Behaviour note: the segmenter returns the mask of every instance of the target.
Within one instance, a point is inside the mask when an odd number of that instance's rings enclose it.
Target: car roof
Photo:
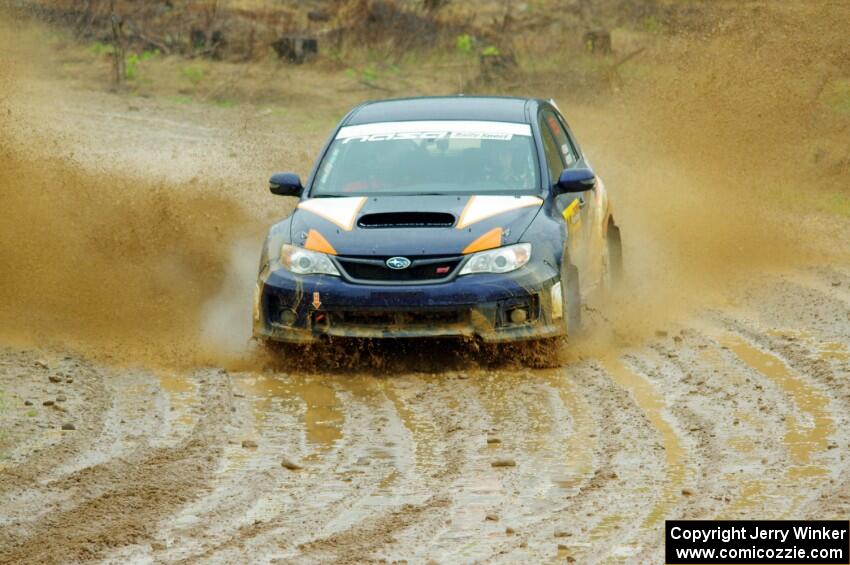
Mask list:
[[[525,110],[529,102],[538,102],[528,98],[468,96],[454,96],[395,99],[367,102],[351,111],[343,125],[356,125],[380,122],[435,120],[473,120],[529,123]]]

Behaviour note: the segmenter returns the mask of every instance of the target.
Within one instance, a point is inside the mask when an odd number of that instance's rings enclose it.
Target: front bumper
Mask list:
[[[479,337],[486,342],[518,341],[563,335],[563,326],[552,313],[552,287],[560,280],[558,271],[542,261],[532,263],[512,273],[467,275],[442,283],[399,286],[356,284],[334,276],[317,275],[299,276],[282,269],[261,272],[257,286],[254,314],[254,336],[268,340],[310,344],[323,336],[367,338]],[[518,322],[512,311],[526,309],[526,320]]]

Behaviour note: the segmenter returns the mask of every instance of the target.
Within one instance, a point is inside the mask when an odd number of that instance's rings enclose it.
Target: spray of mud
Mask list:
[[[802,3],[783,10],[761,3],[734,10],[705,36],[669,38],[642,63],[669,69],[650,81],[633,81],[617,96],[591,104],[562,104],[610,189],[625,242],[627,281],[599,316],[601,320],[568,356],[604,353],[641,340],[684,314],[726,299],[728,286],[755,273],[797,265],[830,239],[789,206],[788,193],[817,189],[811,185],[846,182],[846,169],[816,167],[809,155],[841,151],[830,143],[846,126],[818,106],[818,86],[850,58],[841,35],[846,11],[841,5],[825,27],[817,7]],[[5,138],[0,144],[0,189],[4,219],[0,227],[0,323],[4,341],[75,346],[119,362],[157,363],[180,367],[206,363],[264,365],[269,358],[247,352],[251,293],[261,232],[268,220],[247,212],[219,186],[200,183],[160,183],[85,169],[39,141],[37,133],[26,134],[48,150],[22,152]],[[318,354],[283,352],[279,365],[338,369],[354,367],[388,372],[507,365],[519,359],[537,366],[546,353],[536,347],[476,348],[463,345],[340,343]],[[5,65],[0,82],[8,88],[26,65]]]
[[[98,345],[120,362],[144,358],[196,363],[198,328],[202,327],[204,306],[227,282],[228,252],[246,218],[234,203],[193,186],[154,185],[142,186],[128,179],[90,175],[65,162],[46,159],[34,163],[1,148],[0,167],[4,220],[0,226],[0,258],[4,272],[0,284],[0,324],[5,340],[22,340],[42,344]]]
[[[849,73],[850,47],[844,39],[850,27],[850,5],[825,2],[703,3],[708,12],[704,27],[692,33],[666,38],[641,56],[621,92],[604,101],[565,108],[614,196],[614,214],[624,233],[627,281],[602,314],[608,321],[582,341],[580,349],[591,354],[605,353],[609,346],[643,340],[674,321],[684,321],[688,313],[716,305],[727,306],[733,291],[761,273],[797,267],[807,262],[834,260],[842,251],[834,244],[847,230],[847,222],[813,214],[810,200],[825,192],[846,192],[850,175],[849,116],[832,111],[824,99],[824,86],[833,78]]]
[[[233,243],[256,237],[256,223],[220,182],[160,180],[120,174],[107,167],[82,166],[73,153],[86,151],[72,136],[59,136],[31,120],[40,108],[49,108],[62,93],[62,88],[29,88],[34,83],[51,85],[52,61],[38,33],[30,33],[22,22],[4,21],[0,27],[0,92],[4,93],[0,102],[0,202],[2,206],[0,237],[0,338],[4,343],[43,348],[72,349],[118,364],[143,363],[150,366],[186,367],[229,360],[238,342],[243,350],[250,327],[250,297],[245,302],[247,318],[241,329],[230,313],[234,311],[233,272],[243,272],[247,255],[254,270],[258,251]]]

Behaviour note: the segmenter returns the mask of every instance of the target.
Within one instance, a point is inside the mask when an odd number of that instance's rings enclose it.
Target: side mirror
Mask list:
[[[592,170],[585,168],[572,168],[563,170],[555,187],[556,194],[583,192],[595,188],[596,184],[596,177]]]
[[[295,173],[275,173],[270,177],[269,186],[271,193],[284,196],[301,196],[303,189],[299,175]]]

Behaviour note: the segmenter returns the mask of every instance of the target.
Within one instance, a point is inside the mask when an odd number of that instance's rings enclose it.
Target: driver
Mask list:
[[[387,144],[386,140],[377,142],[361,142],[357,145],[353,144],[345,157],[345,161],[350,179],[343,185],[341,191],[346,192],[377,191],[386,188],[387,173],[392,164],[392,159],[387,150],[381,151],[375,149],[374,144],[378,143]]]
[[[509,141],[490,141],[488,151],[488,162],[486,166],[486,179],[504,185],[521,189],[528,188],[529,177],[526,159],[526,151]]]

